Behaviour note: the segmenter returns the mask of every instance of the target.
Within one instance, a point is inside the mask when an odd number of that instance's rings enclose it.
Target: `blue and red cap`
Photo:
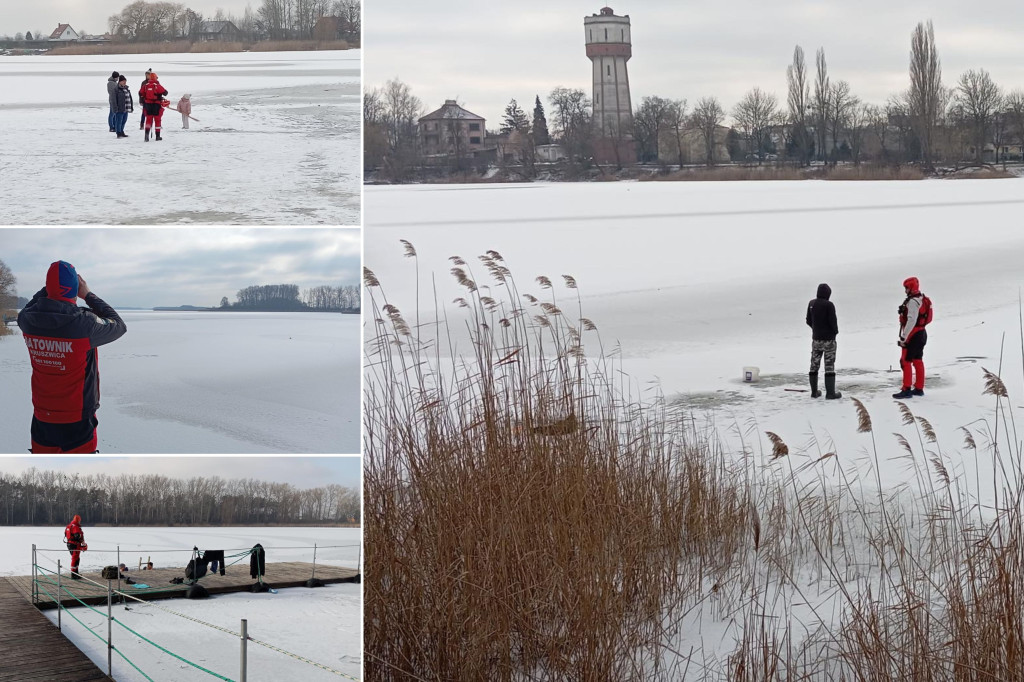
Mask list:
[[[78,275],[73,265],[65,261],[56,261],[50,265],[46,278],[46,293],[48,298],[64,301],[75,304],[78,296]]]

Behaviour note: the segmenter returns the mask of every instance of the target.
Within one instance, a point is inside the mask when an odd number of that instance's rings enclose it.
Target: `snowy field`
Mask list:
[[[298,588],[280,590],[277,594],[238,593],[215,596],[202,602],[179,599],[156,602],[161,607],[238,633],[241,618],[247,619],[249,636],[332,668],[353,678],[361,677],[361,584],[339,584],[313,590]],[[340,528],[85,528],[90,550],[83,554],[82,567],[88,572],[114,562],[116,547],[120,544],[122,560],[131,567],[151,556],[157,566],[184,566],[193,544],[203,548],[247,548],[258,542],[266,547],[268,561],[311,561],[312,544],[341,547],[318,550],[317,562],[355,568],[359,559],[360,529]],[[230,679],[238,679],[239,640],[228,634],[151,606],[129,603],[129,608],[115,607],[115,618],[169,650]],[[152,647],[138,637],[114,625],[114,645],[154,680],[173,682],[211,679],[208,675]],[[43,548],[61,548],[62,528],[0,528],[0,542],[9,550],[0,556],[0,575],[29,574],[33,541]],[[250,643],[248,648],[249,680],[336,680],[340,677],[288,656]],[[65,634],[105,671],[106,667],[105,615],[80,607],[70,610],[94,632],[104,637],[103,642],[66,614],[62,618]],[[144,678],[115,654],[114,678],[121,682],[144,682]],[[40,566],[54,565],[57,558],[67,559],[67,552],[40,552]],[[45,614],[56,623],[56,611],[48,610]]]
[[[0,57],[0,173],[8,178],[0,211],[0,224],[163,224],[167,223],[359,225],[360,219],[360,50],[254,53]],[[192,95],[194,121],[182,131],[180,115],[168,110],[163,117],[165,141],[144,144],[139,126],[141,106],[128,116],[127,139],[117,140],[107,127],[106,81],[114,70],[126,75],[135,97],[148,67],[156,71],[173,107],[185,92]]]
[[[98,413],[99,449],[102,454],[263,453],[296,454],[351,454],[359,451],[360,368],[358,316],[322,313],[247,313],[123,311],[128,331],[123,338],[98,350],[102,404]],[[0,452],[21,453],[28,449],[32,411],[28,354],[16,326],[9,327],[17,334],[0,340]]]
[[[907,406],[934,425],[940,457],[963,490],[981,499],[983,512],[990,515],[993,496],[990,445],[996,399],[985,395],[982,367],[1004,374],[1015,421],[1024,420],[1024,380],[1019,296],[1024,285],[1024,236],[1019,227],[1024,204],[1024,179],[903,182],[608,183],[475,186],[366,187],[365,263],[379,278],[384,292],[409,321],[415,318],[414,262],[404,256],[400,238],[413,242],[422,272],[420,314],[432,317],[431,273],[461,353],[468,351],[460,310],[449,302],[468,293],[448,273],[450,256],[463,256],[483,294],[506,299],[475,257],[492,248],[502,254],[521,292],[557,302],[570,323],[577,323],[577,292],[564,287],[561,274],[577,279],[583,313],[599,330],[583,334],[584,347],[592,357],[600,343],[630,377],[632,396],[647,399],[659,392],[684,415],[722,441],[729,453],[749,452],[758,471],[773,471],[766,431],[777,432],[788,445],[792,471],[832,451],[838,456],[795,475],[803,484],[819,477],[841,488],[840,466],[858,489],[873,489],[872,435],[860,433],[852,396],[862,400],[870,413],[879,454],[879,477],[887,491],[904,490],[910,500],[924,486],[892,434],[901,433],[919,449],[915,427],[904,426],[891,394],[900,389],[897,307],[904,299],[902,280],[916,275],[936,309],[925,354],[928,380],[925,397],[912,399]],[[806,391],[811,336],[803,317],[820,281],[831,284],[839,325],[837,372],[842,401],[812,400]],[[687,653],[717,669],[736,648],[744,625],[708,605],[689,610],[668,650]],[[777,615],[794,623],[838,622],[843,606],[832,583],[806,572]],[[865,562],[851,577],[870,583],[875,558],[866,546],[848,548]],[[760,368],[761,382],[745,385],[740,378],[746,365]],[[978,445],[977,455],[964,447],[963,426],[971,430]],[[553,291],[542,289],[534,279],[542,274],[555,282]]]

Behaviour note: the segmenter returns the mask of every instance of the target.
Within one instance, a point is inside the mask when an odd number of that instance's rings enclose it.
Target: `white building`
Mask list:
[[[49,40],[54,41],[76,41],[80,39],[80,35],[68,24],[59,24],[57,28],[53,31],[49,37]]]

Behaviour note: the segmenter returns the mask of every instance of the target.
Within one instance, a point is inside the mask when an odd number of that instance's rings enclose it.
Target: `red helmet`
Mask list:
[[[919,290],[919,282],[918,278],[914,277],[910,277],[905,279],[903,283],[904,288],[909,290],[912,293],[917,293]]]
[[[76,523],[77,524],[81,522],[81,518],[80,516],[76,514],[72,519],[72,523]]]

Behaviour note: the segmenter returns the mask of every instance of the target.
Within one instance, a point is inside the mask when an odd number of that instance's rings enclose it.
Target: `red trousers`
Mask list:
[[[151,115],[147,112],[145,119],[145,129],[148,130],[155,127],[155,132],[160,133],[162,129],[162,118],[163,110],[158,115]]]
[[[31,450],[32,454],[95,454],[98,447],[98,438],[97,433],[94,429],[91,440],[80,446],[67,450],[58,447],[44,446],[39,444],[33,440]]]
[[[78,573],[81,551],[82,550],[69,550],[71,557],[71,571],[74,573]]]
[[[925,367],[922,359],[907,360],[907,348],[903,347],[900,362],[903,373],[903,387],[908,388],[912,386],[919,390],[923,390],[925,382]],[[914,376],[916,372],[916,381]]]

